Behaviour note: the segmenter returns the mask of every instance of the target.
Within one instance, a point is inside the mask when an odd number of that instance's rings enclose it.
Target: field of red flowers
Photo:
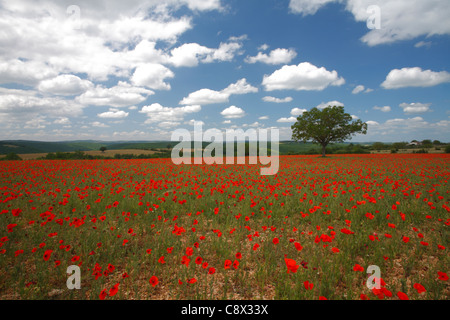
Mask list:
[[[281,156],[279,174],[261,177],[258,165],[174,165],[170,159],[137,160],[35,161],[19,161],[1,162],[0,175],[0,299],[289,299],[315,300],[320,299],[412,299],[448,300],[450,295],[448,275],[450,156],[446,155],[346,155],[323,158],[315,156]],[[70,265],[80,266],[82,288],[69,290],[66,285]],[[366,284],[370,264],[380,267],[381,287],[369,289]]]

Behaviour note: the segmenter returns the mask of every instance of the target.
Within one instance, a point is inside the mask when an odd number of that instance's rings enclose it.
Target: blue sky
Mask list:
[[[368,123],[368,134],[354,137],[353,141],[382,141],[386,142],[431,139],[450,141],[450,21],[450,2],[423,0],[285,0],[235,0],[101,1],[19,1],[0,1],[0,87],[0,139],[26,139],[50,141],[71,140],[170,140],[172,132],[178,128],[192,129],[192,120],[203,121],[203,129],[214,128],[220,129],[279,128],[281,139],[291,139],[291,126],[299,114],[314,107],[323,108],[330,104],[344,105],[346,112]],[[379,21],[379,29],[368,28]]]

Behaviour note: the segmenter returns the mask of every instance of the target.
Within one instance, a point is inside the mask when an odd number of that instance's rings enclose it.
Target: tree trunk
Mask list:
[[[325,157],[327,155],[325,153],[326,149],[326,145],[322,145],[322,157]]]

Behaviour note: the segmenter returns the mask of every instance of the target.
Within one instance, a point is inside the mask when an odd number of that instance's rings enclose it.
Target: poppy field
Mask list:
[[[0,299],[127,299],[233,299],[342,300],[378,299],[449,300],[448,262],[450,211],[449,198],[450,156],[445,154],[377,154],[367,155],[339,155],[323,158],[316,156],[281,156],[278,174],[261,176],[259,165],[175,165],[168,159],[110,160],[55,160],[3,161],[0,170]],[[81,289],[67,289],[67,268],[73,265],[80,266]],[[379,266],[381,287],[370,289],[367,285],[369,266]]]

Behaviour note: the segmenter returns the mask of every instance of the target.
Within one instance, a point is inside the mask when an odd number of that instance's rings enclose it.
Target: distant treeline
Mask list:
[[[152,154],[116,154],[113,156],[92,155],[84,153],[83,151],[77,151],[73,152],[64,152],[48,153],[45,157],[39,158],[42,160],[82,160],[105,159],[140,159],[159,158],[163,158],[170,157],[170,152],[159,152]]]
[[[433,147],[437,150],[443,149],[445,153],[450,153],[450,144],[437,144],[438,140],[431,143],[425,141],[418,145],[412,145],[406,142],[386,143],[376,142],[370,145],[364,144],[342,143],[338,143],[327,146],[326,151],[327,154],[367,154],[373,151],[390,150],[391,153],[396,153],[401,149],[412,149],[412,153],[428,153],[428,149]],[[155,148],[150,148],[156,153],[152,154],[139,154],[139,149],[133,154],[122,154],[118,153],[113,156],[88,154],[82,151],[68,152],[50,152],[44,157],[39,158],[39,160],[82,160],[105,159],[142,159],[165,158],[170,158],[172,149],[177,143],[172,143],[172,145],[166,145],[167,150],[159,150]],[[321,154],[321,146],[310,143],[282,142],[279,146],[279,155],[310,155]],[[234,155],[237,155],[238,150],[244,144],[244,152],[245,156],[251,155],[251,151],[256,152],[256,156],[261,155],[261,151],[266,151],[267,156],[271,156],[272,153],[270,141],[262,149],[258,143],[255,151],[251,150],[251,143],[247,142],[243,143],[234,144]],[[14,152],[10,152],[4,157],[0,157],[0,160],[22,160],[20,156]],[[210,143],[202,143],[203,151]],[[226,143],[223,147],[224,156],[226,154]],[[210,155],[215,156],[214,149]],[[194,157],[193,150],[190,157]]]

